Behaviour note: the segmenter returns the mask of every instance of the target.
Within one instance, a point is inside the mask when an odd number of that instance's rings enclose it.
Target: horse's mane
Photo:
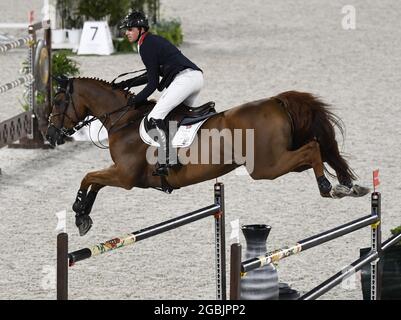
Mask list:
[[[129,89],[125,89],[118,87],[113,87],[112,83],[103,79],[101,79],[97,77],[78,77],[74,79],[81,80],[88,80],[97,82],[108,87],[112,90],[116,90],[125,94],[126,98],[130,95],[136,95],[133,93],[129,92]],[[150,112],[151,108],[155,105],[156,101],[157,100],[151,99],[150,100],[140,106],[136,109],[139,113],[137,114],[139,115],[138,119],[142,117],[146,114]]]
[[[97,77],[78,77],[75,79],[82,80],[93,80],[99,82],[100,82],[107,85],[111,85],[111,82],[107,81],[103,79],[101,79]]]
[[[81,80],[88,80],[95,81],[101,84],[105,85],[109,87],[113,90],[117,90],[122,92],[127,96],[132,94],[134,93],[129,92],[129,89],[125,89],[118,87],[113,87],[113,84],[110,82],[106,80],[98,78],[99,77],[78,77],[74,79]]]

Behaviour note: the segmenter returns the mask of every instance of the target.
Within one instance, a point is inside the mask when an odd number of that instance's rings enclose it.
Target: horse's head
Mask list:
[[[60,145],[65,142],[65,137],[72,135],[75,131],[74,127],[87,116],[86,109],[77,101],[78,99],[74,93],[74,78],[68,78],[65,77],[61,78],[55,78],[59,86],[57,93],[55,94],[52,111],[49,117],[49,124],[46,135],[46,138],[52,146]]]

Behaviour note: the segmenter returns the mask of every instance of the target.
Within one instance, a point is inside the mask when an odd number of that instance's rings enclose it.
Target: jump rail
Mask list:
[[[29,43],[34,40],[32,35],[29,35],[29,36],[22,38],[0,45],[0,52],[3,53],[9,50],[14,49],[18,47],[20,47]]]
[[[371,196],[371,214],[337,227],[330,230],[297,242],[295,245],[268,252],[264,255],[241,262],[241,245],[237,243],[231,246],[231,264],[230,299],[235,300],[240,299],[240,279],[245,273],[261,267],[265,265],[293,255],[329,241],[340,237],[370,225],[371,227],[371,251],[366,255],[358,259],[351,263],[347,270],[338,272],[318,286],[302,296],[298,299],[305,300],[316,299],[340,283],[344,279],[361,269],[366,264],[371,263],[371,300],[381,299],[381,295],[382,269],[380,265],[383,252],[401,239],[401,234],[391,237],[383,243],[381,241],[381,195],[379,192],[373,192]]]
[[[146,239],[204,218],[213,215],[215,218],[215,241],[216,275],[216,296],[217,300],[226,300],[226,272],[225,267],[226,263],[225,252],[225,227],[224,186],[221,182],[214,185],[214,204],[208,206],[200,209],[149,227],[136,231],[130,234],[115,238],[91,247],[84,248],[70,253],[68,253],[68,235],[65,233],[60,233],[57,238],[57,300],[68,300],[68,266],[72,266],[77,262],[120,248],[125,247]]]
[[[13,81],[0,86],[0,93],[4,93],[25,83],[31,83],[29,82],[33,81],[33,76],[32,74],[28,74],[28,75],[23,76]]]
[[[28,26],[28,36],[5,44],[0,45],[0,52],[4,53],[10,50],[27,44],[29,46],[28,55],[28,74],[13,81],[0,86],[0,94],[12,89],[25,83],[29,84],[29,110],[4,121],[0,122],[0,148],[7,145],[16,148],[46,148],[49,146],[44,143],[42,132],[47,125],[47,119],[51,109],[51,38],[50,21],[46,20]],[[36,103],[35,94],[38,88],[37,79],[45,80],[45,104],[40,106]],[[38,52],[37,31],[44,28],[44,47]],[[39,65],[48,62],[48,69],[44,74]],[[18,144],[12,144],[16,140],[20,140]],[[39,56],[39,63],[35,62]]]

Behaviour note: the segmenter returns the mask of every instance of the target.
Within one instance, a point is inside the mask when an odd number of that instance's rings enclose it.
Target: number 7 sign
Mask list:
[[[78,51],[78,55],[92,54],[103,55],[108,55],[113,54],[114,50],[111,33],[108,25],[106,21],[86,21],[84,25]]]
[[[97,31],[99,27],[95,26],[92,26],[91,29],[94,29],[93,38],[92,36],[92,41],[93,41],[96,35]]]

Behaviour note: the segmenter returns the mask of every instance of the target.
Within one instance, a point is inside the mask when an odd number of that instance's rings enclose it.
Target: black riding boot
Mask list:
[[[167,127],[165,123],[162,119],[158,119],[150,118],[149,120],[150,126],[155,128],[158,133],[156,142],[157,142],[161,145],[158,149],[158,158],[159,160],[155,171],[152,175],[161,176],[168,176],[169,158],[169,148],[168,135],[168,131]]]

